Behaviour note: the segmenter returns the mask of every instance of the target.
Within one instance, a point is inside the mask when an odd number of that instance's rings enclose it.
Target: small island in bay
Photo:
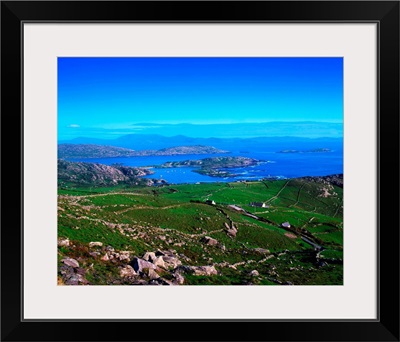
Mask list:
[[[288,149],[279,151],[276,153],[323,153],[332,152],[332,150],[328,148],[315,148],[317,149],[305,150],[300,150]]]
[[[204,175],[215,177],[233,177],[236,175],[224,169],[243,167],[258,165],[261,161],[251,158],[238,156],[236,157],[218,157],[206,158],[198,160],[189,160],[169,162],[154,166],[156,168],[164,168],[187,167],[194,167],[197,168],[191,171]]]

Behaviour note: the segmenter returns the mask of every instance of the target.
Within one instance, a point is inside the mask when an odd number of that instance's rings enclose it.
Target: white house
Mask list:
[[[254,207],[258,207],[266,208],[270,207],[263,202],[252,202],[251,201],[250,206]]]

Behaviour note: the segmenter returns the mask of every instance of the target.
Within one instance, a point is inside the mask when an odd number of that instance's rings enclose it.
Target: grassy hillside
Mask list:
[[[58,197],[59,275],[59,284],[91,284],[95,285],[118,284],[130,285],[134,284],[233,285],[339,285],[343,284],[343,189],[321,178],[254,182],[187,184],[157,187],[122,185],[106,188],[60,188]],[[251,206],[252,202],[264,203],[264,207]],[[282,227],[283,222],[288,222],[291,227]]]

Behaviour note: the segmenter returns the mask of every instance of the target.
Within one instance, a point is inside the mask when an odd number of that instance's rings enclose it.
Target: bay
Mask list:
[[[312,150],[302,150],[302,146],[296,146],[297,153],[280,153],[275,147],[273,151],[267,147],[263,146],[254,147],[250,150],[241,150],[238,148],[231,149],[230,153],[222,154],[198,155],[200,154],[186,155],[146,156],[103,158],[91,158],[67,159],[73,161],[96,163],[111,165],[117,163],[127,166],[140,167],[151,167],[168,162],[190,160],[195,160],[214,157],[235,156],[241,156],[256,159],[262,161],[257,165],[246,167],[232,168],[226,169],[235,177],[211,177],[193,172],[194,168],[186,167],[164,168],[152,168],[154,174],[146,176],[146,178],[161,179],[173,184],[186,183],[209,182],[227,182],[245,180],[256,180],[266,178],[293,178],[307,176],[322,176],[343,173],[343,149],[341,144],[337,144],[329,146],[326,144],[322,146],[313,146],[313,148],[329,148],[329,152],[309,152]]]

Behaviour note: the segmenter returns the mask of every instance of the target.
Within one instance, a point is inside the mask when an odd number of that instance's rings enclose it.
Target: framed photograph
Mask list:
[[[259,1],[255,2],[217,1],[110,1],[44,2],[2,1],[2,104],[1,337],[4,341],[183,341],[212,340],[256,341],[399,341],[399,3],[395,1]]]

